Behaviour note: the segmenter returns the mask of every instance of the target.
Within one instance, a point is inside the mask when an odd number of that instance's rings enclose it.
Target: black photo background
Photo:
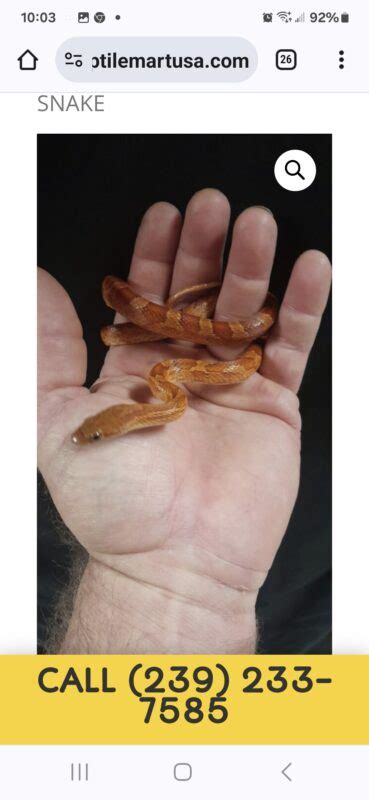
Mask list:
[[[70,294],[82,322],[89,355],[87,385],[95,381],[106,351],[99,337],[99,328],[113,318],[101,298],[101,281],[107,273],[127,276],[135,236],[142,214],[151,203],[161,200],[172,202],[183,211],[192,194],[203,187],[216,187],[228,195],[232,208],[232,221],[245,207],[256,204],[267,206],[273,211],[280,229],[271,289],[281,299],[295,258],[305,249],[318,248],[331,255],[331,137],[327,135],[206,135],[39,135],[38,140],[38,263],[59,280]],[[302,439],[302,468],[300,492],[289,527],[258,601],[259,651],[267,653],[326,653],[331,651],[331,321],[328,307],[310,359],[300,393],[303,426]],[[42,653],[56,603],[67,583],[71,552],[62,533],[62,526],[43,481],[39,476],[38,570],[39,649]],[[281,153],[290,149],[306,150],[317,164],[317,178],[306,191],[291,193],[280,187],[274,177],[273,165]]]

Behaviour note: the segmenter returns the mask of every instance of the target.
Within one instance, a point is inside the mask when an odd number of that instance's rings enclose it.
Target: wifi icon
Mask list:
[[[286,22],[284,23],[292,22],[292,16],[290,11],[279,11],[281,12],[277,12],[277,16],[282,20],[280,21]]]

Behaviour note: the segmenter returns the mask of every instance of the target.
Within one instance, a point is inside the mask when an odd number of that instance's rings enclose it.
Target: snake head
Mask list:
[[[71,439],[73,444],[82,445],[93,443],[103,438],[101,433],[98,429],[96,425],[96,417],[91,417],[86,419],[82,425],[73,433]]]
[[[99,440],[108,439],[126,434],[137,427],[142,427],[142,420],[137,414],[137,409],[142,408],[142,404],[119,404],[105,409],[97,414],[89,417],[85,419],[81,426],[75,430],[71,437],[73,444],[80,445],[84,445],[94,443]],[[137,426],[137,417],[140,423]]]

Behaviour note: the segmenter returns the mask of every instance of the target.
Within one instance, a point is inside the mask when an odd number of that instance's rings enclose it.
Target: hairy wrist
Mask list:
[[[229,565],[209,563],[207,556],[199,563],[198,555],[186,551],[186,556],[178,560],[178,553],[155,551],[151,553],[109,557],[91,557],[79,585],[69,626],[60,653],[253,653],[256,640],[255,605],[259,586],[263,579],[260,574]],[[204,561],[208,566],[208,570],[204,570]]]

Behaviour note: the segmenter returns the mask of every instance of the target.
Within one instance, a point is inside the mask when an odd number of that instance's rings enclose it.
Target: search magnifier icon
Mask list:
[[[310,154],[305,151],[298,149],[291,149],[281,153],[274,165],[274,176],[279,185],[284,189],[290,192],[300,192],[309,188],[316,178],[317,171],[317,167],[314,160]]]
[[[294,159],[290,159],[285,165],[285,170],[287,174],[288,175],[292,177],[297,176],[299,176],[302,180],[306,180],[304,176],[301,172],[301,167],[300,163],[296,160]],[[295,168],[296,165],[296,170]]]

